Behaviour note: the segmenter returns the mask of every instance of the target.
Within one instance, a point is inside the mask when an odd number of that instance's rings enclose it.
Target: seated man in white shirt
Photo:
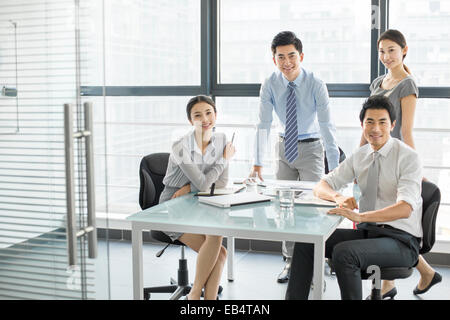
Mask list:
[[[362,291],[361,270],[365,271],[371,265],[376,265],[381,268],[393,266],[402,267],[410,267],[417,264],[422,233],[421,218],[422,214],[421,182],[422,178],[421,165],[417,152],[398,139],[390,137],[390,131],[395,127],[395,117],[392,104],[384,96],[372,96],[364,102],[360,115],[360,119],[364,136],[369,143],[361,147],[319,182],[314,189],[314,194],[323,199],[334,201],[338,204],[337,208],[332,209],[327,213],[340,215],[358,223],[357,229],[337,229],[326,242],[325,256],[332,259],[341,293],[341,299],[362,299]],[[285,299],[308,299],[313,273],[313,244],[295,243],[289,282]],[[344,196],[337,191],[356,179],[361,191],[359,206],[354,198]]]

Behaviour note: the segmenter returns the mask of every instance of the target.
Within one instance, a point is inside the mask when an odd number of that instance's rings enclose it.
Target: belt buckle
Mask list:
[[[308,143],[310,142],[314,142],[320,139],[318,138],[305,138],[307,139],[298,140],[301,142]]]

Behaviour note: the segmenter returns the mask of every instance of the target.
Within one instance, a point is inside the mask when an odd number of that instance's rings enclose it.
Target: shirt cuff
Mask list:
[[[322,178],[325,182],[327,182],[330,187],[334,190],[338,190],[340,188],[336,188],[336,185],[335,185],[333,180],[330,175],[330,174],[326,175]]]
[[[201,190],[199,190],[195,187],[193,183],[190,183],[190,187],[191,191],[192,192],[196,193],[200,191]]]
[[[418,204],[417,200],[414,200],[414,198],[404,195],[401,195],[397,197],[397,203],[401,201],[403,201],[407,203],[411,206],[413,211],[417,210],[418,206]]]
[[[254,164],[254,166],[261,166],[262,168],[262,163],[258,162],[260,161],[255,161]]]
[[[338,167],[339,163],[337,162],[339,161],[331,160],[329,162],[327,158],[329,171],[333,170]]]

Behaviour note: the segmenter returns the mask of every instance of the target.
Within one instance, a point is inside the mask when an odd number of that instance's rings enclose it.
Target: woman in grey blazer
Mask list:
[[[412,133],[414,122],[414,117],[416,106],[416,102],[419,94],[417,84],[410,70],[403,62],[408,50],[405,38],[402,33],[397,30],[389,29],[379,36],[378,43],[379,59],[388,70],[388,73],[375,79],[370,86],[371,96],[376,95],[382,95],[387,97],[394,106],[397,122],[390,136],[401,140],[415,150],[415,147]],[[441,281],[441,275],[432,268],[420,254],[419,261],[416,267],[421,276],[419,283],[413,291],[414,294],[421,294],[426,292],[435,284]],[[394,281],[383,281],[382,292],[384,298],[388,297],[393,298],[397,293]],[[367,143],[366,139],[362,135],[361,140],[361,146]]]
[[[217,112],[214,101],[209,97],[200,95],[193,98],[188,102],[186,110],[188,119],[194,129],[173,143],[166,174],[163,183],[165,187],[160,197],[160,203],[186,194],[190,192],[207,191],[214,182],[217,188],[224,187],[228,180],[228,162],[235,153],[235,148],[231,143],[227,143],[224,133],[215,133],[213,129],[215,125]],[[226,250],[222,245],[222,236],[207,235],[171,232],[165,232],[171,239],[180,241],[198,253],[197,259],[195,279],[191,290],[187,297],[188,300],[199,300],[204,287],[204,299],[216,299],[222,272],[226,259]]]

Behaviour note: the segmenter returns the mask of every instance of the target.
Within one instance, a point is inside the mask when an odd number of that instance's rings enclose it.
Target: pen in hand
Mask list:
[[[235,137],[235,133],[234,132],[231,141],[232,142],[227,142],[224,148],[223,157],[224,159],[229,160],[232,158],[236,151],[234,146],[233,143]]]
[[[211,186],[210,196],[213,196],[214,194],[215,184],[214,182]]]

